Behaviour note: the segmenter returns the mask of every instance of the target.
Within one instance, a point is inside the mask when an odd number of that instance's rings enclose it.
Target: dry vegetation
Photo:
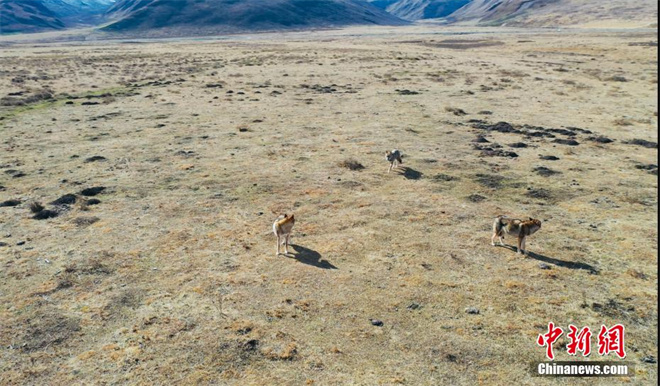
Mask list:
[[[252,40],[6,45],[0,53],[0,203],[0,265],[0,384],[411,384],[565,384],[568,380],[532,378],[528,363],[544,359],[544,351],[534,343],[551,320],[561,327],[624,323],[629,361],[637,366],[633,384],[656,384],[658,365],[645,362],[657,357],[657,34],[596,32],[480,34],[449,38],[406,30],[408,35],[360,36],[367,28],[353,31],[256,37]],[[527,242],[531,255],[525,260],[508,248],[490,247],[490,225],[499,213],[543,219],[543,228]],[[297,221],[292,240],[295,257],[276,257],[271,223],[279,213],[295,213]],[[384,150],[402,149],[404,166],[388,175]],[[568,357],[557,344],[558,360]]]

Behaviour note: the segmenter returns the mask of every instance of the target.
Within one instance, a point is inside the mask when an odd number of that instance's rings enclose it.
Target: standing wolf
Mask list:
[[[402,159],[400,151],[396,149],[395,149],[391,151],[386,151],[386,159],[390,162],[390,166],[387,173],[391,172],[392,168],[397,168],[399,164],[403,164]]]
[[[495,238],[499,237],[500,245],[504,245],[503,239],[505,234],[509,234],[518,237],[517,252],[526,255],[526,250],[525,246],[527,237],[538,231],[541,227],[541,221],[530,217],[528,220],[513,219],[503,216],[498,216],[493,223],[493,234],[491,240],[491,245],[495,246]]]
[[[288,248],[290,236],[293,227],[295,223],[295,219],[293,214],[289,216],[286,214],[278,216],[278,217],[273,224],[273,231],[277,238],[277,251],[276,256],[280,256],[280,247],[283,243],[285,246],[285,254],[288,254]]]

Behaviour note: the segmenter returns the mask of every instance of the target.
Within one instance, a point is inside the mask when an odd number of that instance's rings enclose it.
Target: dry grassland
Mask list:
[[[544,360],[544,350],[534,342],[550,320],[562,327],[625,324],[627,359],[637,367],[630,384],[656,384],[658,366],[644,361],[657,356],[657,143],[657,118],[657,32],[585,31],[480,33],[448,36],[431,26],[405,33],[364,35],[367,29],[234,39],[72,44],[7,43],[0,52],[0,202],[15,200],[0,208],[0,384],[319,384],[390,385],[628,383],[624,378],[601,380],[531,377],[529,362]],[[510,248],[490,247],[491,220],[498,214],[541,218],[544,227],[527,241],[530,257],[522,258]],[[292,238],[294,256],[276,257],[272,222],[279,213],[295,213],[297,221]],[[403,152],[404,167],[388,175],[384,152],[395,147]],[[29,206],[37,200],[56,217],[35,220]],[[558,360],[567,360],[565,334],[556,346]]]

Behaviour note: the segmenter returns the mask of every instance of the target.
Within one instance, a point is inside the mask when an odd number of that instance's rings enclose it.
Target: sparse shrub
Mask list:
[[[457,116],[463,116],[468,114],[463,110],[459,108],[449,107],[445,107],[445,111],[452,113]]]
[[[632,126],[633,124],[632,120],[631,120],[627,118],[618,118],[612,123],[617,126]]]
[[[36,214],[44,210],[45,209],[43,205],[41,203],[37,202],[31,202],[29,206],[31,212]]]
[[[628,82],[628,79],[622,76],[613,76],[605,79],[606,81],[623,82]]]

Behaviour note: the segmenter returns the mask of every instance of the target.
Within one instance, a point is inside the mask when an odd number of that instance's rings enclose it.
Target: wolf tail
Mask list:
[[[504,216],[500,215],[495,218],[493,225],[493,232],[496,234],[500,234],[504,224],[503,224],[502,220],[506,218],[506,216]]]

